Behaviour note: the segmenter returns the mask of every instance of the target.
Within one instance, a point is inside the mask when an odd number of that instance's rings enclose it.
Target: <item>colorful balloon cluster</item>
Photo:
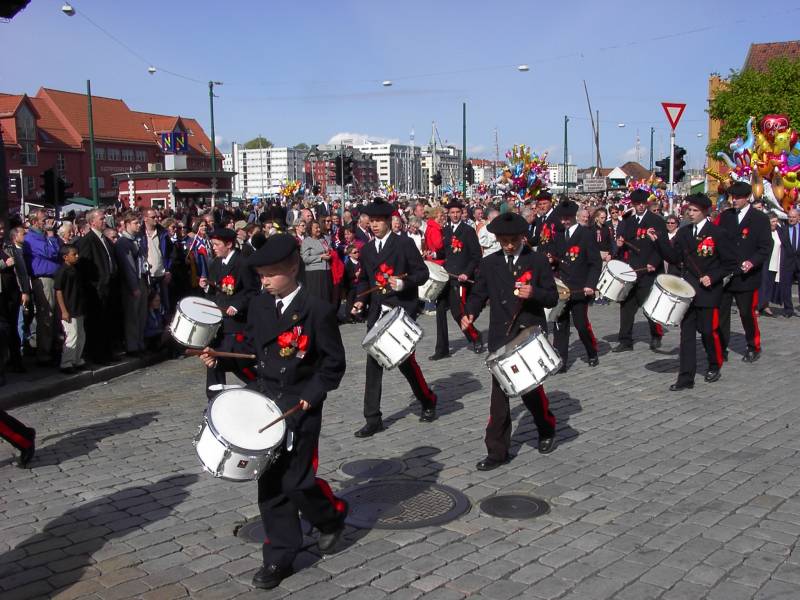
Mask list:
[[[723,175],[707,168],[707,173],[719,181],[719,191],[722,195],[733,180],[750,181],[756,198],[763,196],[784,210],[788,210],[798,199],[800,192],[800,134],[790,126],[788,115],[779,114],[768,114],[761,118],[756,129],[755,124],[755,117],[749,117],[747,124],[747,135],[743,138],[739,136],[729,144],[730,154],[718,152],[716,156],[727,165],[730,171],[727,175]]]
[[[637,189],[645,190],[649,195],[649,200],[657,199],[662,200],[665,196],[666,185],[661,178],[652,173],[648,179],[633,180],[628,183],[628,194]]]
[[[281,187],[279,192],[281,196],[288,198],[293,196],[301,189],[301,183],[298,179],[293,181],[286,181]]]
[[[541,191],[547,189],[550,183],[546,152],[540,156],[535,153],[531,153],[530,147],[523,145],[514,145],[512,150],[506,152],[505,156],[508,162],[498,183],[502,185],[508,185],[511,190],[516,192],[521,198],[536,198]]]

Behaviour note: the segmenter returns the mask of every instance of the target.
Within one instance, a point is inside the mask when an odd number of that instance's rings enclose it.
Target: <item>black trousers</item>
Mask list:
[[[512,424],[510,412],[509,399],[493,375],[490,400],[490,415],[485,434],[485,442],[489,458],[500,461],[505,460],[508,454],[511,442]],[[555,436],[556,418],[549,409],[549,401],[542,385],[525,394],[520,398],[533,417],[540,439]]]
[[[651,277],[646,280],[637,282],[626,298],[620,304],[620,326],[618,340],[620,344],[629,346],[633,345],[633,328],[636,314],[639,309],[643,305],[650,293],[654,281]],[[663,328],[659,324],[647,318],[651,338],[661,338],[663,335]]]
[[[768,270],[767,268],[764,268],[762,274],[762,281],[759,289],[758,298],[758,310],[760,311],[769,307],[771,302],[775,299],[777,299],[775,291],[780,289],[780,284],[775,282],[777,272]]]
[[[749,351],[761,352],[761,337],[758,322],[758,315],[759,295],[758,290],[736,292],[724,291],[719,312],[719,336],[723,352],[728,349],[731,333],[731,310],[734,299],[735,299],[744,330]]]
[[[679,357],[680,367],[678,383],[693,383],[697,368],[696,345],[696,332],[700,333],[707,357],[709,370],[713,371],[721,369],[723,361],[722,347],[719,332],[719,309],[715,307],[697,307],[692,304],[689,308],[681,323]]]
[[[436,354],[449,354],[449,340],[447,320],[447,311],[451,312],[453,318],[460,328],[460,320],[464,313],[464,307],[470,284],[466,283],[459,284],[450,280],[436,301],[436,327],[437,335],[435,349]],[[468,329],[463,331],[468,342],[475,343],[479,337],[479,331],[471,324]]]
[[[596,358],[598,354],[597,347],[597,342],[592,330],[591,324],[588,317],[589,298],[577,300],[571,299],[567,303],[562,313],[555,324],[554,338],[555,346],[565,365],[567,364],[570,332],[570,319],[572,319],[581,341],[585,347],[588,358]]]
[[[795,282],[800,281],[800,264],[794,264],[787,268],[781,269],[780,276],[781,295],[785,311],[793,311],[794,309],[792,298],[792,288]],[[798,299],[800,303],[800,287],[798,290]]]
[[[336,498],[325,481],[316,477],[318,461],[318,443],[322,419],[318,416],[311,421],[305,421],[294,438],[292,452],[284,450],[274,465],[258,479],[258,503],[266,538],[262,548],[264,565],[276,564],[283,568],[289,568],[302,547],[303,537],[298,511],[302,512],[303,518],[324,533],[330,533],[340,525],[346,505]]]
[[[376,424],[381,417],[380,404],[382,392],[382,384],[383,368],[372,356],[368,355],[366,365],[366,377],[364,399],[364,415],[368,424]],[[424,408],[429,408],[434,406],[436,402],[436,396],[430,389],[415,358],[415,354],[413,353],[397,367],[408,382],[415,396],[420,402]]]
[[[0,436],[17,449],[20,450],[28,449],[33,445],[35,436],[35,430],[27,426],[3,410],[0,410]]]
[[[10,365],[17,367],[22,367],[21,342],[18,327],[19,311],[21,307],[19,294],[14,294],[7,297],[4,292],[0,297],[0,321],[2,321],[5,332],[3,336],[4,340],[3,345],[6,345],[8,350],[8,361]],[[4,361],[5,357],[4,352],[0,351],[0,360]]]
[[[111,298],[109,290],[99,290],[90,286],[86,297],[87,305],[85,325],[86,335],[86,352],[91,362],[106,362],[112,357],[114,340],[117,338],[111,303]]]

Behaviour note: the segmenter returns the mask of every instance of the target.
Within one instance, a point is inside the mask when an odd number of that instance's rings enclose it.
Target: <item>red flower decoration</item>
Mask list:
[[[235,335],[235,341],[239,343],[243,342],[245,338],[244,334],[240,332],[237,332]]]
[[[463,247],[463,243],[459,239],[454,236],[451,239],[451,250],[454,252],[460,252]]]
[[[288,348],[292,346],[294,339],[294,335],[292,331],[288,331],[280,334],[277,339],[278,344],[281,349]]]
[[[232,275],[228,275],[224,277],[223,277],[221,281],[222,286],[227,285],[234,286],[235,284],[235,279]]]
[[[647,235],[647,229],[645,228],[637,228],[636,231],[636,238],[639,239],[643,239],[648,236]]]
[[[308,349],[309,339],[307,335],[303,334],[298,337],[297,342],[297,346],[299,351],[304,352]]]
[[[383,262],[378,268],[378,272],[375,276],[375,281],[379,286],[384,287],[389,284],[389,279],[394,273],[394,269],[390,266]]]
[[[580,246],[576,245],[573,245],[569,250],[569,252],[576,255],[579,254],[580,250]]]
[[[516,282],[525,285],[529,283],[532,279],[533,275],[531,271],[524,271],[516,280]]]
[[[742,229],[741,234],[741,235],[743,239],[747,239],[747,238],[749,234],[749,228],[746,227]]]

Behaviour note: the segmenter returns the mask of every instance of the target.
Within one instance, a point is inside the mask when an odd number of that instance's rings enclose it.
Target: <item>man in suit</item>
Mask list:
[[[758,289],[761,283],[764,264],[769,260],[773,243],[769,219],[764,213],[750,206],[751,187],[748,183],[739,181],[731,185],[727,191],[733,206],[721,214],[719,226],[728,233],[736,250],[738,268],[728,284],[724,287],[720,309],[720,337],[724,359],[727,360],[730,335],[732,303],[735,299],[745,333],[747,349],[742,361],[749,363],[755,362],[761,355],[761,336],[758,321]]]
[[[781,294],[784,305],[784,316],[788,318],[794,316],[794,308],[792,298],[792,289],[795,282],[800,281],[800,211],[792,208],[788,213],[787,225],[778,229],[782,244],[781,251],[781,259],[780,278]]]
[[[657,237],[654,230],[647,233],[652,240],[657,242],[657,246],[664,259],[673,264],[683,264],[683,278],[695,289],[695,296],[681,323],[679,358],[680,362],[678,380],[668,388],[674,391],[693,388],[697,369],[696,352],[696,332],[700,332],[708,361],[705,381],[711,383],[720,379],[722,365],[724,361],[719,333],[719,308],[722,299],[724,278],[736,270],[736,251],[726,231],[708,221],[707,216],[711,208],[711,200],[704,194],[693,194],[686,198],[687,205],[683,213],[690,223],[680,229],[670,245],[665,236]]]
[[[564,229],[558,232],[554,242],[551,246],[552,257],[551,261],[556,265],[558,276],[570,290],[570,298],[555,325],[554,344],[564,363],[560,372],[567,372],[568,351],[570,332],[570,319],[574,323],[580,339],[586,349],[588,366],[594,367],[599,364],[597,344],[588,316],[589,301],[594,296],[601,269],[602,261],[593,230],[577,224],[576,219],[578,208],[577,204],[565,199],[558,206],[557,213]]]
[[[122,216],[123,229],[114,249],[121,274],[121,291],[125,348],[128,355],[138,357],[145,350],[144,332],[147,316],[149,286],[146,256],[141,247],[139,235],[142,223],[139,215],[129,211]]]
[[[215,350],[230,351],[234,344],[236,335],[243,331],[247,320],[247,312],[250,301],[257,291],[257,283],[255,277],[244,256],[235,248],[236,234],[232,229],[215,229],[209,236],[215,256],[209,267],[208,277],[201,277],[198,284],[207,297],[214,301],[223,313],[223,323],[214,345]],[[207,395],[210,399],[217,393],[210,388],[212,386],[226,383],[225,371],[219,366],[207,371]]]
[[[373,240],[373,235],[370,226],[370,217],[362,211],[359,215],[357,223],[354,230],[356,240],[360,241],[362,244],[366,244]]]
[[[1,326],[6,330],[3,338],[6,343],[0,345],[0,362],[5,363],[5,347],[8,347],[8,366],[13,372],[26,372],[22,363],[21,342],[17,325],[18,321],[22,295],[16,264],[17,260],[11,246],[6,246],[0,250],[0,318]],[[0,370],[6,365],[2,364]]]
[[[538,216],[536,219],[534,232],[532,238],[532,245],[546,256],[553,253],[553,247],[557,232],[561,229],[561,224],[553,204],[552,196],[549,191],[543,190],[537,197],[536,205]]]
[[[627,296],[620,304],[620,325],[617,345],[612,352],[625,352],[633,349],[633,328],[636,314],[649,295],[657,275],[663,272],[663,261],[655,245],[646,234],[649,229],[654,229],[659,236],[667,235],[664,219],[648,210],[648,192],[637,188],[629,196],[635,212],[633,216],[625,220],[619,229],[616,241],[618,252],[622,253],[623,258],[637,274],[637,280]],[[656,350],[661,346],[663,334],[662,326],[647,318],[650,334],[650,350]]]
[[[409,237],[399,236],[390,231],[390,220],[395,208],[379,197],[362,210],[368,217],[374,240],[361,248],[361,272],[358,284],[358,297],[362,298],[369,293],[369,311],[367,315],[367,326],[370,330],[382,314],[382,307],[402,307],[411,318],[416,318],[419,312],[418,286],[428,280],[429,272],[415,244]],[[364,397],[364,414],[366,425],[354,433],[357,438],[369,437],[384,429],[380,409],[383,367],[369,354],[366,360],[366,379]],[[436,419],[436,396],[430,389],[413,353],[397,367],[408,382],[422,409],[420,421],[430,422]],[[363,300],[356,300],[354,310],[359,313],[364,307]],[[384,273],[392,273],[387,278]]]
[[[112,361],[112,344],[115,337],[109,333],[115,330],[113,320],[112,291],[118,280],[117,275],[118,267],[114,247],[103,233],[105,226],[105,216],[103,210],[95,209],[87,213],[87,223],[91,229],[77,241],[80,258],[77,267],[86,286],[86,352],[92,363],[102,365]]]
[[[444,260],[443,266],[448,273],[456,277],[450,279],[436,301],[436,338],[435,353],[428,358],[433,361],[450,357],[447,313],[449,308],[456,323],[460,323],[470,286],[467,280],[474,280],[476,270],[481,258],[481,249],[475,229],[462,222],[463,206],[458,200],[454,199],[448,203],[448,214],[451,224],[444,229],[443,246],[437,253],[436,258]],[[471,324],[464,332],[467,341],[471,343],[474,351],[478,353],[483,352],[482,334]]]
[[[250,374],[247,387],[272,399],[283,413],[299,404],[300,410],[286,418],[287,434],[282,443],[283,449],[274,464],[258,479],[258,505],[267,541],[262,546],[263,565],[253,577],[252,586],[262,589],[273,589],[294,572],[293,562],[302,549],[304,541],[299,514],[319,531],[317,545],[322,554],[333,553],[344,530],[348,507],[346,502],[335,497],[328,483],[316,475],[323,406],[328,393],[339,386],[346,369],[345,353],[336,318],[335,307],[310,295],[297,279],[300,265],[299,251],[295,239],[287,234],[275,234],[267,239],[262,247],[251,256],[243,267],[255,269],[265,292],[253,297],[248,306],[246,327],[235,350],[256,355],[256,361],[246,363],[229,359],[215,359],[205,352],[200,358],[209,369],[233,370],[240,368]],[[252,434],[267,423],[255,422]],[[229,243],[218,237],[217,242]]]
[[[513,213],[505,213],[486,225],[500,242],[501,250],[482,259],[475,286],[471,290],[461,322],[462,328],[469,328],[488,301],[490,305],[490,321],[488,333],[489,352],[494,352],[519,335],[522,330],[536,325],[547,332],[544,308],[555,306],[559,299],[551,269],[543,254],[535,252],[523,242],[528,225],[525,219]],[[487,456],[476,465],[477,470],[486,471],[495,469],[509,460],[512,424],[508,397],[492,374],[490,405],[490,416],[485,435]],[[540,453],[547,454],[553,451],[556,420],[549,408],[549,402],[543,386],[539,386],[521,396],[523,403],[532,415],[539,435],[538,448]]]
[[[32,316],[30,305],[32,297],[32,289],[31,280],[23,253],[23,246],[25,231],[23,227],[19,226],[12,229],[9,236],[8,252],[14,259],[14,267],[20,292],[20,304],[17,308],[17,318],[12,324],[17,326],[21,346],[28,341],[29,334],[29,327]]]

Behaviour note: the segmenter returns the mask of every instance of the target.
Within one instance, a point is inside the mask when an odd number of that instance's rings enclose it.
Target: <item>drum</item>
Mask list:
[[[567,303],[570,298],[570,292],[568,287],[564,284],[562,280],[558,278],[554,278],[558,292],[559,298],[558,302],[554,308],[546,308],[544,309],[546,321],[552,323],[556,322],[563,312]]]
[[[487,357],[486,364],[499,383],[504,392],[509,396],[520,396],[532,390],[538,386],[549,376],[557,372],[562,366],[562,359],[539,327],[531,327],[521,332],[512,340],[504,346]]]
[[[169,330],[175,340],[181,344],[190,348],[201,349],[206,347],[214,338],[222,322],[223,316],[222,312],[214,302],[200,297],[186,297],[179,302],[174,316],[169,326]]]
[[[657,276],[653,286],[642,308],[646,317],[664,326],[679,326],[694,298],[696,293],[693,287],[683,278],[667,274]]]
[[[429,271],[429,277],[427,281],[418,287],[418,295],[420,299],[431,302],[435,302],[438,297],[444,289],[449,279],[447,271],[440,265],[431,261],[424,261]]]
[[[630,265],[622,261],[616,260],[612,260],[605,263],[598,282],[597,289],[599,294],[615,302],[622,302],[629,294],[637,279],[637,275],[632,269]]]
[[[418,342],[422,339],[423,331],[402,307],[394,307],[383,314],[371,329],[367,333],[362,342],[362,347],[385,369],[392,369],[408,358],[414,350]]]
[[[246,481],[255,480],[271,466],[278,457],[285,433],[285,421],[280,421],[260,434],[258,430],[281,416],[282,412],[274,402],[265,396],[248,389],[227,389],[215,396],[209,404],[198,432],[194,439],[195,449],[204,469],[216,477],[232,481]]]

